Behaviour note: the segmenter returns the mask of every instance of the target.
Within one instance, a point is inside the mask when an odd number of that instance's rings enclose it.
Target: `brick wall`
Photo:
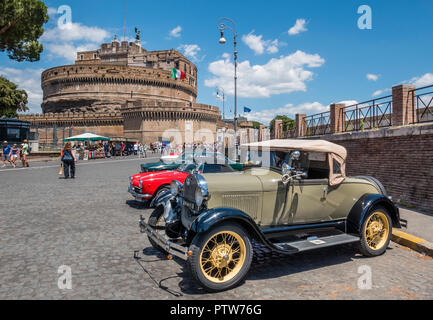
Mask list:
[[[347,167],[347,174],[351,176],[360,175],[369,175],[378,178],[395,201],[404,206],[411,207],[433,212],[433,124],[413,127],[389,128],[358,133],[321,136],[320,138],[345,146],[348,152]]]

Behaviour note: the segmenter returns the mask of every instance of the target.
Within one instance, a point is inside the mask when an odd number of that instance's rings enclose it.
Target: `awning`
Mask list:
[[[71,137],[65,139],[63,140],[67,142],[70,141],[110,141],[110,138],[104,137],[105,136],[100,136],[90,133],[85,133],[83,134]]]

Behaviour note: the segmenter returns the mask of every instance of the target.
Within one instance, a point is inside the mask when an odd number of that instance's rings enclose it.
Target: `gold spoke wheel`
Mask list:
[[[234,232],[230,231],[222,231],[212,236],[205,244],[200,254],[200,264],[201,270],[206,279],[214,283],[224,283],[234,278],[241,270],[246,258],[246,246],[244,241],[241,236]]]
[[[366,242],[368,246],[371,250],[379,250],[384,246],[387,241],[389,235],[390,229],[390,225],[387,217],[383,212],[378,211],[371,215],[368,220],[365,227],[365,236]]]

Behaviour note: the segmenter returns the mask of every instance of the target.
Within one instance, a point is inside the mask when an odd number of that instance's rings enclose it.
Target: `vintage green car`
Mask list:
[[[347,152],[344,147],[322,140],[299,140],[274,140],[243,145],[242,149],[256,165],[239,172],[212,174],[190,174],[183,185],[176,181],[171,182],[171,189],[163,200],[158,203],[146,224],[142,216],[138,222],[142,232],[147,234],[152,245],[170,258],[174,255],[186,260],[194,279],[208,291],[226,290],[235,286],[244,279],[251,265],[253,256],[253,241],[258,242],[279,253],[287,254],[349,243],[356,243],[361,253],[367,256],[377,256],[384,253],[389,243],[393,227],[401,228],[403,224],[398,210],[379,181],[372,177],[345,177]]]
[[[242,170],[243,166],[241,163],[237,163],[231,160],[224,155],[220,153],[198,152],[194,153],[182,153],[179,158],[171,162],[163,162],[147,163],[141,164],[141,173],[149,172],[153,172],[171,170],[175,170],[183,164],[193,162],[195,158],[200,157],[207,157],[205,158],[214,157],[216,162],[217,163],[230,165],[233,169],[238,171]]]

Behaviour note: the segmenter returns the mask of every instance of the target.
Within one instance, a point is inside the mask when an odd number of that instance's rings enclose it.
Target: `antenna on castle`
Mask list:
[[[126,10],[127,0],[124,0],[124,36],[123,41],[126,41]]]

